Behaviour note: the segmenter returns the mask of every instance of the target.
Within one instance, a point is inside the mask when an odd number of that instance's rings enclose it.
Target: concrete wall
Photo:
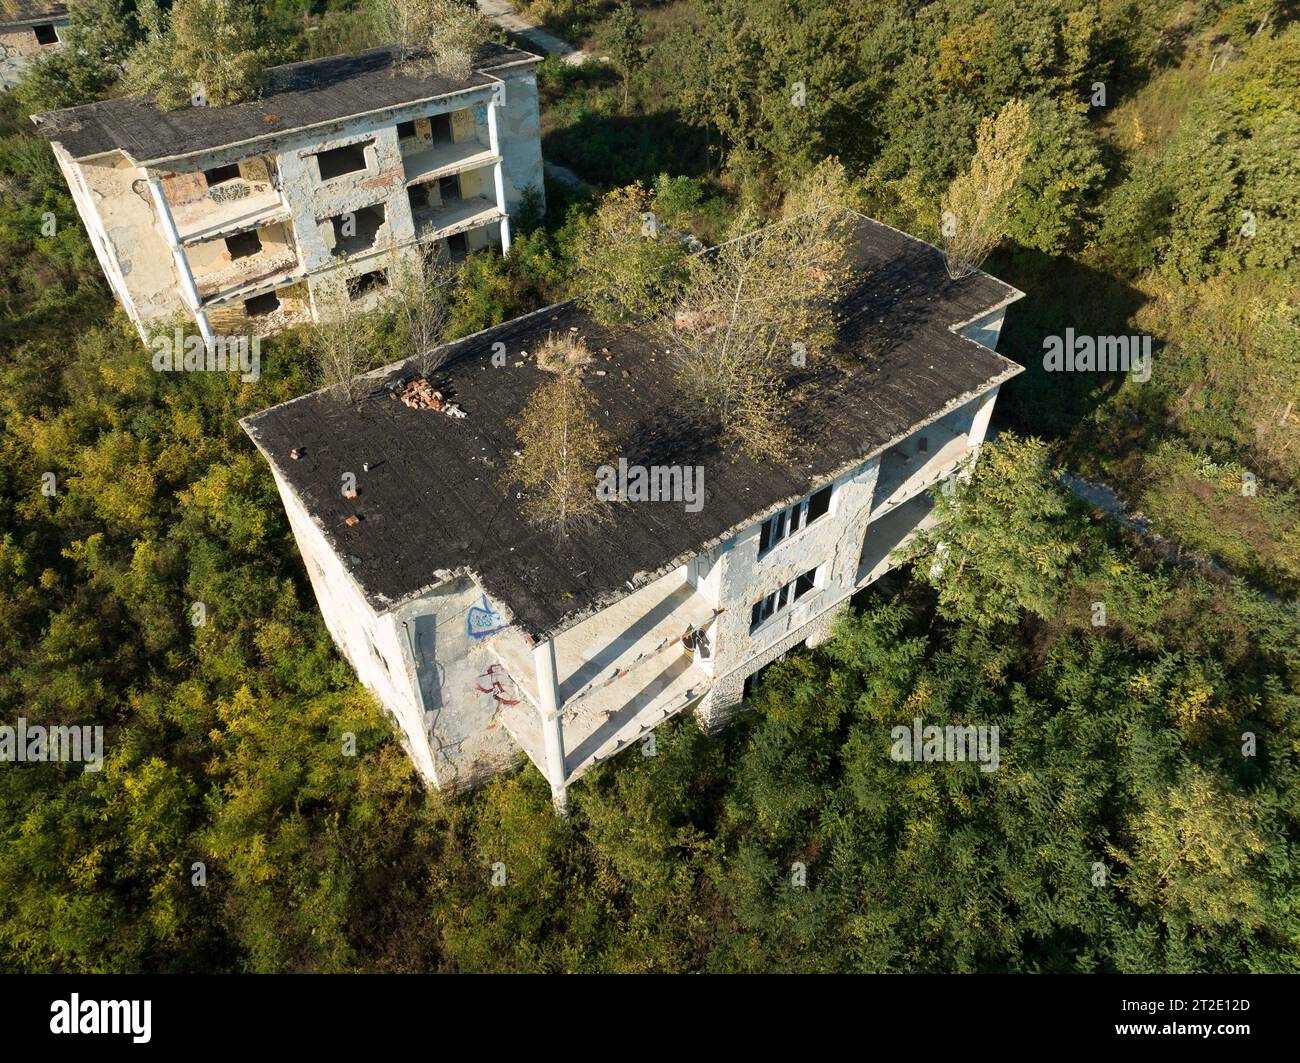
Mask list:
[[[508,210],[512,213],[516,210],[525,191],[531,187],[544,196],[543,163],[540,142],[540,118],[536,83],[535,66],[530,65],[504,75],[506,99],[504,113],[497,125],[503,166],[504,189]]]
[[[277,474],[275,479],[325,623],[339,651],[396,722],[401,740],[423,778],[442,789],[459,791],[513,766],[520,750],[499,720],[500,698],[523,698],[489,650],[481,624],[470,625],[471,614],[490,609],[500,618],[501,610],[487,603],[482,591],[467,577],[451,581],[385,614],[372,609],[298,498]]]
[[[388,109],[368,117],[285,137],[252,153],[224,149],[191,158],[184,173],[163,175],[166,194],[179,227],[201,226],[203,211],[218,213],[201,171],[238,163],[250,205],[265,199],[269,209],[283,204],[292,216],[286,228],[258,230],[265,244],[284,242],[306,272],[307,300],[293,300],[314,315],[342,281],[390,264],[394,244],[400,257],[415,259],[415,229],[406,193],[403,154],[395,126],[410,120],[428,137],[430,115],[450,113],[454,141],[490,144],[488,105],[500,99],[502,86],[488,85],[434,101]],[[190,314],[181,295],[181,280],[143,184],[148,175],[120,154],[78,164],[56,144],[56,154],[110,284],[144,337],[150,321],[161,319],[169,324],[179,314]],[[540,131],[534,67],[505,72],[504,97],[496,123],[502,161],[502,192],[508,211],[516,208],[525,188],[543,189]],[[385,218],[372,251],[355,253],[344,260],[334,256],[331,217],[382,203]],[[266,261],[221,259],[225,244],[216,239],[188,246],[185,253],[192,273],[227,288],[226,278],[256,277]],[[325,150],[366,141],[367,168],[322,181],[314,156]],[[497,199],[494,169],[484,166],[463,174],[463,195]],[[467,241],[473,251],[501,242],[497,225],[468,232]],[[250,324],[255,331],[268,331],[298,315],[277,314]],[[228,320],[232,312],[223,309],[212,314]],[[382,298],[382,292],[363,301],[368,306]],[[205,283],[204,297],[217,289]]]
[[[525,698],[488,647],[492,634],[483,634],[477,619],[490,615],[504,616],[471,579],[462,576],[397,609],[395,618],[399,630],[404,634],[431,747],[439,787],[455,791],[478,784],[515,764],[521,751],[501,722],[502,702]]]
[[[41,20],[25,26],[11,26],[0,31],[0,78],[0,89],[9,89],[16,85],[27,65],[36,57],[45,52],[59,49],[67,35],[69,20],[64,16],[57,19]],[[59,42],[48,44],[38,43],[34,29],[35,25],[53,25]]]
[[[715,725],[739,704],[744,680],[750,673],[831,624],[823,615],[852,593],[878,469],[878,459],[872,458],[834,482],[830,511],[758,557],[762,522],[780,509],[773,510],[720,548],[718,559],[719,603],[725,610],[713,625],[715,686],[696,713],[707,726]],[[816,589],[774,616],[750,635],[751,609],[756,601],[814,567],[819,568]]]
[[[96,231],[106,243],[105,252],[112,259],[126,297],[123,301],[137,327],[160,319],[169,323],[178,315],[190,314],[182,296],[181,281],[148,190],[144,171],[130,163],[123,154],[115,154],[78,165],[79,181],[70,181],[76,202],[94,242]],[[79,199],[75,190],[79,184],[85,192]]]
[[[959,334],[996,351],[1007,308],[1003,307],[977,320],[958,330]]]

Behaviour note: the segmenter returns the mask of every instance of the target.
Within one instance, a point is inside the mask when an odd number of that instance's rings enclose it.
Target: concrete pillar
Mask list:
[[[211,349],[215,343],[215,337],[201,304],[202,300],[198,290],[161,184],[156,176],[150,175],[147,180],[152,199],[158,212],[164,235],[172,252],[173,258],[181,280],[182,290],[194,314],[201,335],[207,348]]]
[[[496,205],[503,215],[499,228],[503,255],[509,253],[511,238],[510,226],[504,188],[503,162],[499,159],[501,152],[498,119],[498,109],[500,105],[495,97],[487,106],[487,115],[490,149],[494,155],[498,156],[498,160],[493,167],[494,186]]]
[[[564,745],[562,729],[558,713],[558,673],[553,639],[534,646],[534,657],[547,773],[557,813],[567,815],[568,808]]]

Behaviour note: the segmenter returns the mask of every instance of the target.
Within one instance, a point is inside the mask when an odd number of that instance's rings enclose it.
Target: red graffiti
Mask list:
[[[498,663],[494,663],[488,667],[487,671],[479,676],[479,680],[490,680],[489,685],[476,684],[476,688],[480,693],[491,694],[500,705],[511,706],[520,704],[520,699],[512,699],[507,696],[508,692],[498,676],[503,675],[509,680],[509,674],[505,672],[503,666]]]

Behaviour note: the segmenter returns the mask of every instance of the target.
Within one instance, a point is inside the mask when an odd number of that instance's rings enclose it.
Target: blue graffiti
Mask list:
[[[489,604],[485,594],[482,598],[482,605],[471,606],[467,613],[467,634],[473,638],[482,638],[506,627],[510,626],[501,615]]]

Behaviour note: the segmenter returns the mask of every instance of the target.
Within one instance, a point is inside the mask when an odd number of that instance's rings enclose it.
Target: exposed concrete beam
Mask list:
[[[554,640],[547,640],[534,646],[534,659],[547,772],[556,809],[562,815],[567,815],[568,807],[563,735],[558,714],[558,689],[559,685]]]

